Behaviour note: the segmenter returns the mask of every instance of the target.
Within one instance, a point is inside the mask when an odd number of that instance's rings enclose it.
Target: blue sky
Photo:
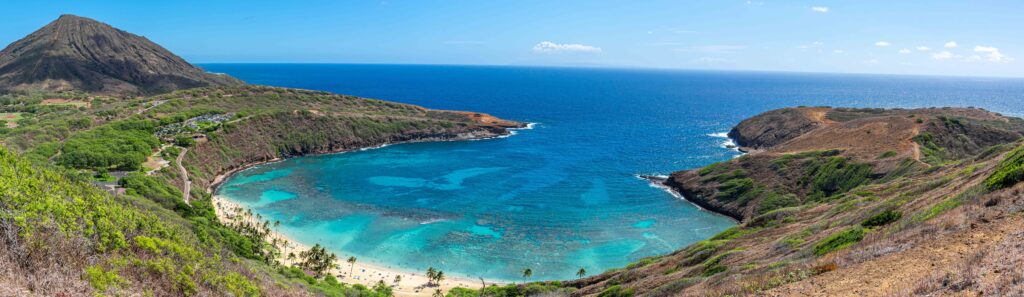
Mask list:
[[[1024,1],[876,1],[868,0],[776,1],[718,0],[688,1],[389,1],[173,1],[109,1],[102,3],[82,3],[67,1],[22,1],[7,3],[0,15],[0,43],[11,43],[65,13],[90,17],[153,40],[194,63],[241,62],[532,65],[788,71],[1024,77],[1024,34]]]

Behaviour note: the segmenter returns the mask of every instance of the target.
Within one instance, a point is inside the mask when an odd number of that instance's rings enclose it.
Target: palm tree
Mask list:
[[[576,274],[577,277],[580,278],[581,278],[586,275],[586,270],[582,267],[580,267]]]
[[[401,275],[396,275],[394,278],[394,283],[396,284],[400,283],[402,279]]]
[[[444,297],[444,295],[441,289],[437,289],[433,294],[432,297]]]
[[[356,257],[352,256],[351,256],[347,259],[347,263],[351,264],[350,265],[350,272],[349,277],[353,277],[354,264],[356,263],[357,259]]]
[[[528,268],[527,268],[523,270],[523,277],[526,278],[530,278],[532,275],[533,274],[532,269]]]
[[[438,271],[435,276],[435,278],[438,286],[439,285],[441,284],[441,281],[443,281],[445,277],[443,271]]]
[[[437,271],[435,268],[431,267],[430,266],[427,270],[426,275],[428,279],[428,285],[432,284],[433,280],[435,279],[437,275]]]

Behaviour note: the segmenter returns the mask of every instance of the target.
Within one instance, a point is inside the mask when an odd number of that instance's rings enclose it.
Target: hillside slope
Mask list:
[[[297,155],[336,152],[400,142],[474,139],[506,135],[523,124],[478,113],[432,110],[417,106],[313,91],[246,85],[228,76],[207,74],[146,39],[85,18],[66,15],[0,52],[0,90],[16,91],[0,94],[0,114],[4,115],[0,137],[0,296],[392,296],[391,286],[382,283],[371,288],[341,283],[331,275],[323,275],[323,268],[339,264],[323,250],[297,253],[298,266],[280,264],[282,242],[270,237],[270,221],[219,222],[208,192],[216,177],[256,163]],[[181,162],[185,171],[169,164]]]
[[[90,19],[71,15],[62,15],[61,17],[24,38],[13,43],[0,52],[0,90],[32,90],[61,91],[74,90],[112,94],[153,94],[188,88],[223,85],[242,85],[241,81],[229,76],[207,73],[147,39]]]
[[[623,292],[644,296],[719,296],[734,295],[801,296],[893,296],[985,292],[1020,292],[1021,269],[998,268],[1022,261],[1024,249],[1013,241],[1021,236],[1019,211],[1024,207],[1019,181],[1024,179],[1024,147],[1021,143],[1024,121],[977,109],[894,109],[794,108],[772,111],[744,121],[729,133],[751,153],[739,158],[698,169],[677,172],[661,181],[698,205],[738,219],[741,225],[669,255],[645,259],[622,269],[564,284],[579,289],[574,295]],[[1005,264],[988,256],[1013,254]],[[992,274],[991,270],[1008,272],[1007,278]]]

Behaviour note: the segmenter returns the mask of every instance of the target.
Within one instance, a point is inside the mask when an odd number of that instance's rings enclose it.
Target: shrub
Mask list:
[[[189,147],[195,144],[195,141],[191,136],[187,135],[179,135],[175,137],[175,145],[183,147]]]
[[[159,145],[159,140],[152,134],[153,122],[141,120],[126,120],[101,126],[95,129],[76,134],[69,138],[64,143],[61,156],[56,160],[59,165],[75,168],[90,168],[95,169],[112,167],[122,170],[137,170],[154,149]]]
[[[124,282],[117,274],[111,271],[107,271],[98,266],[91,266],[86,268],[85,273],[85,277],[92,287],[98,291],[102,292],[115,287]]]
[[[865,234],[865,230],[860,227],[853,227],[838,233],[828,236],[817,243],[814,247],[814,254],[818,256],[824,255],[828,253],[848,247],[862,240]]]
[[[651,264],[654,263],[657,258],[655,257],[646,257],[639,260],[629,264],[624,268],[629,269],[630,269],[643,267]]]
[[[928,220],[946,212],[947,211],[956,207],[963,203],[963,194],[962,194],[947,199],[935,204],[930,208],[926,210],[920,212],[916,214],[911,219],[916,222],[922,222]],[[965,193],[973,190],[969,189]]]
[[[721,263],[722,260],[732,254],[737,253],[742,251],[742,249],[734,249],[715,256],[709,259],[703,263],[704,267],[702,274],[704,277],[711,276],[718,273],[723,272],[729,268]]]
[[[855,163],[847,161],[847,159],[842,157],[831,157],[823,162],[818,161],[809,168],[804,178],[804,182],[810,186],[810,192],[809,196],[814,200],[819,201],[824,198],[837,194],[843,193],[860,185],[868,182],[873,167],[869,164]]]
[[[772,192],[763,199],[758,207],[758,213],[763,214],[778,209],[800,205],[801,202],[796,195],[791,193],[783,194]]]
[[[734,226],[719,233],[715,235],[708,239],[708,241],[725,240],[729,240],[737,238],[745,235],[750,234],[759,230],[758,228],[745,228],[741,226]]]
[[[893,151],[889,150],[891,151],[887,151],[879,155],[877,159],[884,159],[893,157],[897,155],[897,152]]]
[[[1019,182],[1024,181],[1024,145],[1010,152],[1005,159],[997,165],[994,171],[984,182],[987,189],[992,191],[1012,186]]]
[[[883,226],[893,222],[901,218],[903,213],[895,210],[886,210],[869,218],[860,224],[862,226],[868,228]]]
[[[610,287],[609,287],[598,294],[598,297],[632,297],[635,293],[634,288],[623,288],[619,285],[615,285]]]
[[[717,199],[728,200],[735,200],[754,188],[754,181],[750,178],[741,178],[737,179],[732,179],[723,183],[718,186],[718,193],[716,197]]]

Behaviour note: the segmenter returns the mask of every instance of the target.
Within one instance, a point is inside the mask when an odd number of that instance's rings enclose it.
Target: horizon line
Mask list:
[[[557,65],[525,64],[466,64],[452,63],[448,64],[442,63],[369,63],[347,62],[195,62],[194,65],[228,64],[271,65],[362,65],[385,66],[450,66],[473,67],[497,67],[520,68],[550,68],[628,70],[686,71],[701,72],[738,72],[761,73],[794,74],[841,75],[885,76],[923,77],[940,78],[976,78],[999,79],[1024,79],[1024,76],[970,75],[934,74],[902,73],[849,72],[804,71],[800,70],[773,70],[751,69],[724,69],[690,68],[608,65]]]

